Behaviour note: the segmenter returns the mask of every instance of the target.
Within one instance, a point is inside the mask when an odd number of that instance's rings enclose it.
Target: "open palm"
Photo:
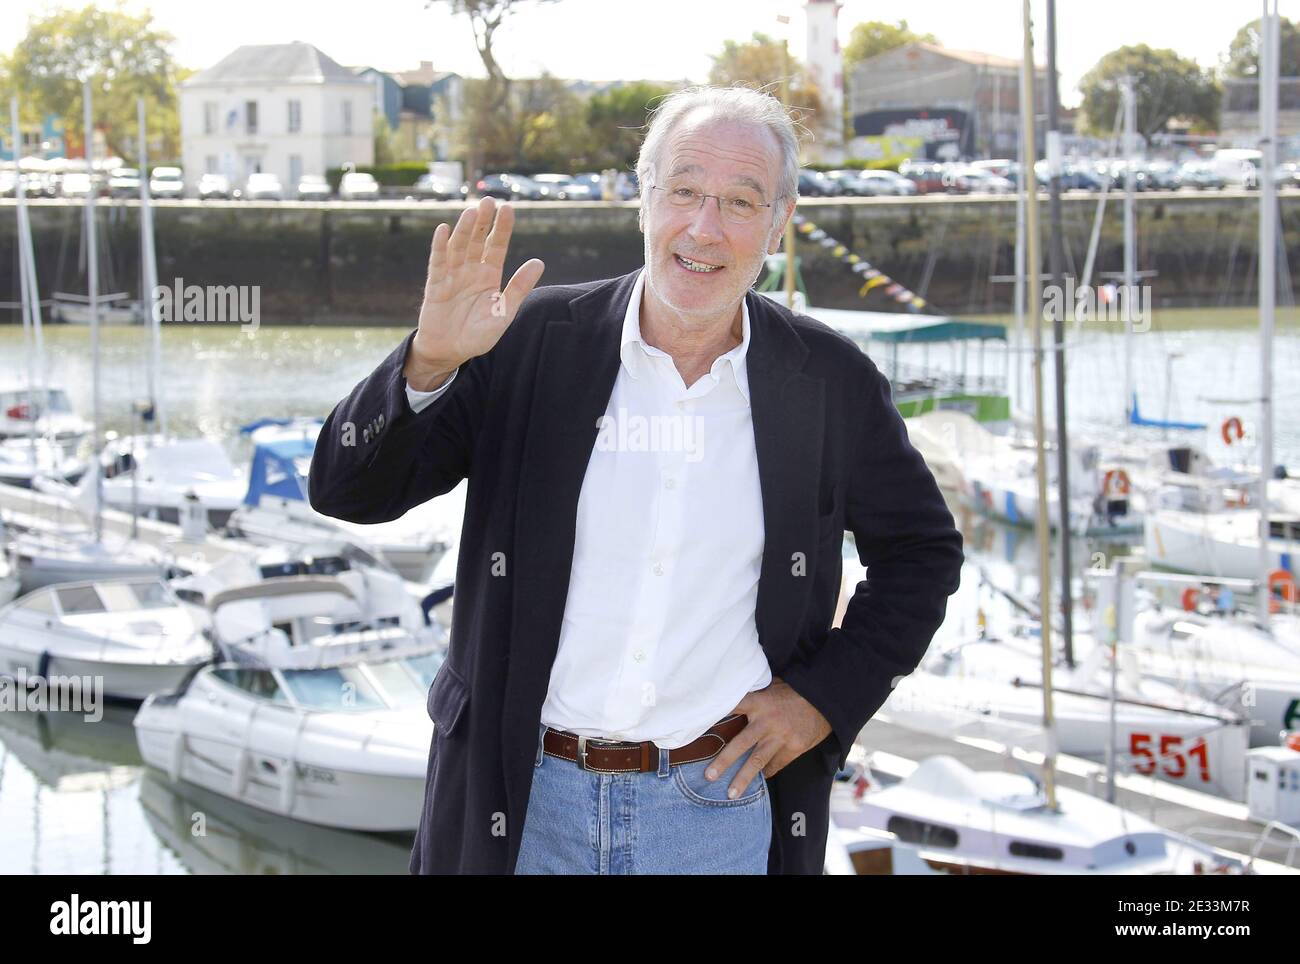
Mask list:
[[[501,285],[506,255],[514,223],[514,209],[506,202],[497,209],[495,199],[485,196],[476,207],[464,209],[453,230],[444,223],[435,228],[417,333],[411,345],[412,360],[425,372],[449,372],[470,359],[490,351],[514,318],[520,303],[538,281],[545,267],[540,259],[530,259],[518,268],[503,292]]]

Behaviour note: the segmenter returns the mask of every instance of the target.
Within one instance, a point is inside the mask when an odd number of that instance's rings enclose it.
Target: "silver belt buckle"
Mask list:
[[[587,759],[587,743],[588,737],[580,735],[578,737],[578,746],[576,762],[581,769],[587,770],[586,757]]]

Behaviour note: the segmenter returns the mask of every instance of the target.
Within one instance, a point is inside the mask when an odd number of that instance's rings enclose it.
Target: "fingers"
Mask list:
[[[534,287],[544,271],[545,265],[540,259],[530,259],[518,268],[501,296],[505,306],[505,314],[507,318],[511,318],[524,298]]]
[[[426,289],[434,286],[441,282],[446,274],[448,238],[451,232],[446,223],[440,223],[435,229],[431,245],[426,285]]]
[[[725,772],[751,747],[758,743],[758,732],[754,724],[750,723],[726,745],[710,763],[705,773],[706,779],[713,780]]]
[[[514,210],[510,202],[504,202],[497,212],[491,232],[486,241],[486,246],[482,257],[485,262],[503,270],[507,251],[513,228],[514,220]]]
[[[476,209],[471,207],[462,211],[452,232],[448,244],[447,267],[449,271],[457,269],[465,263],[469,242],[469,237],[478,218]]]
[[[744,793],[766,764],[767,760],[763,745],[759,743],[750,755],[733,780],[728,790],[728,797],[734,799]]]
[[[493,225],[494,217],[495,199],[488,196],[481,199],[476,210],[476,218],[469,236],[469,240],[466,252],[466,262],[472,265],[480,262],[483,257],[484,243],[490,229]]]

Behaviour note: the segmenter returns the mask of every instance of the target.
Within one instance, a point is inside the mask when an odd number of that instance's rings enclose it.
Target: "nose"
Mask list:
[[[721,214],[721,201],[716,197],[709,196],[702,199],[702,204],[692,215],[688,228],[688,232],[692,238],[704,243],[719,240],[723,237],[724,229]]]

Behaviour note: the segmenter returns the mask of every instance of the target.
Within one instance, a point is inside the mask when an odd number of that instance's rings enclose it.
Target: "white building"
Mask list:
[[[211,67],[182,82],[180,92],[182,159],[187,189],[193,192],[202,173],[222,173],[241,186],[251,172],[276,173],[287,192],[292,192],[303,175],[321,175],[346,163],[368,165],[373,163],[372,83],[337,63],[309,43],[295,42],[286,44],[241,46]]]
[[[840,164],[844,159],[843,129],[844,125],[844,92],[842,55],[838,40],[838,15],[841,5],[835,0],[809,0],[805,3],[806,29],[805,66],[808,74],[819,90],[821,98],[822,116],[814,119],[815,139],[807,148],[808,158],[814,162]]]

